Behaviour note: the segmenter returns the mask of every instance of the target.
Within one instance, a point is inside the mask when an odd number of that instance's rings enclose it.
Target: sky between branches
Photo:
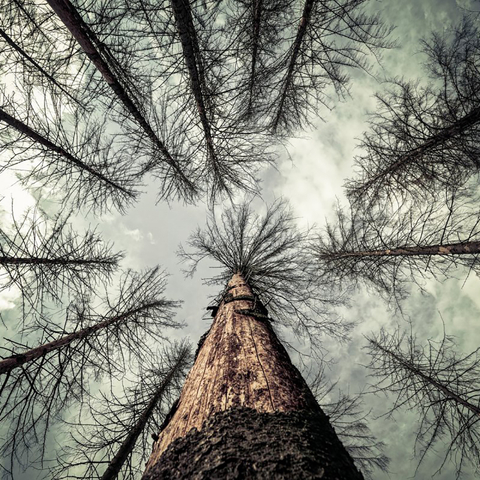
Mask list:
[[[366,112],[375,108],[374,93],[382,90],[382,85],[363,72],[353,72],[350,99],[343,103],[337,103],[334,112],[322,111],[312,130],[291,141],[287,148],[288,152],[281,151],[277,169],[271,168],[262,173],[262,199],[253,201],[260,214],[264,211],[264,202],[270,203],[281,196],[289,200],[301,226],[322,225],[325,219],[333,220],[333,205],[337,199],[345,204],[342,186],[346,178],[352,175],[352,166],[357,140],[366,128]],[[185,301],[176,318],[187,323],[184,329],[172,332],[172,339],[188,336],[195,342],[208,328],[211,320],[205,309],[209,304],[209,297],[217,294],[216,288],[202,285],[202,278],[210,276],[209,264],[202,265],[192,279],[184,279],[175,253],[180,242],[185,243],[190,233],[197,227],[205,225],[207,205],[203,203],[188,207],[177,203],[156,205],[156,187],[152,182],[135,206],[123,216],[114,212],[99,217],[76,215],[73,225],[81,231],[89,225],[96,226],[106,241],[114,241],[116,249],[126,251],[123,267],[139,270],[159,264],[171,274],[166,294],[172,299]],[[480,11],[480,2],[475,0],[385,0],[372,2],[371,9],[380,9],[385,21],[397,26],[392,36],[398,40],[398,49],[385,51],[377,73],[379,78],[401,76],[414,79],[423,76],[418,40],[431,32],[439,32],[461,18],[463,8]],[[427,295],[414,291],[407,301],[408,313],[420,338],[439,338],[442,333],[441,313],[448,334],[456,336],[463,351],[470,352],[480,344],[480,330],[477,325],[480,317],[480,280],[472,274],[465,282],[465,272],[459,271],[456,277],[441,284],[431,281],[425,285]],[[364,335],[383,326],[393,329],[397,324],[408,327],[404,320],[395,317],[377,297],[366,292],[355,293],[353,307],[344,313],[347,318],[360,322],[348,344],[340,346],[325,338],[325,346],[333,362],[326,372],[334,380],[340,379],[338,387],[353,394],[365,388],[367,371],[361,365],[369,363],[361,348],[365,343]],[[415,475],[416,462],[412,457],[416,413],[402,410],[392,418],[381,417],[371,422],[370,426],[377,438],[387,444],[386,452],[392,459],[389,476],[378,471],[374,476],[375,480],[417,478],[429,478],[444,457],[430,454]],[[31,193],[25,191],[16,183],[13,175],[3,174],[0,180],[0,223],[9,222],[13,205],[16,217],[35,203]],[[15,291],[0,295],[0,309],[6,314],[8,330],[0,324],[0,336],[11,337],[16,316],[14,307]],[[372,410],[371,418],[381,416],[389,408],[384,398],[368,396],[365,407]],[[448,465],[434,478],[441,480],[455,478]],[[43,197],[40,202],[47,211],[55,212],[55,203]],[[302,345],[282,331],[284,338],[302,350]],[[292,359],[298,363],[298,355],[292,353]],[[27,472],[23,478],[31,478]]]

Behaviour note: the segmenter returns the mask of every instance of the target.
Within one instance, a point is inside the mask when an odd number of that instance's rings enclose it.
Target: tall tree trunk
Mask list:
[[[280,102],[272,126],[272,131],[276,132],[281,118],[284,112],[285,102],[288,95],[288,92],[293,81],[293,78],[295,67],[305,35],[310,19],[315,0],[306,0],[304,6],[302,15],[294,42],[291,48],[291,53],[287,69],[287,71],[280,94]]]
[[[286,351],[277,338],[265,313],[241,275],[237,274],[232,277],[211,328],[199,350],[195,363],[187,378],[175,410],[156,442],[144,474],[143,480],[196,478],[200,479],[229,478],[313,478],[351,480],[363,478],[356,468],[299,372],[292,364]]]
[[[184,60],[187,68],[190,79],[190,85],[204,134],[205,141],[209,160],[217,181],[226,189],[226,184],[222,181],[223,176],[218,156],[214,144],[211,122],[208,117],[208,115],[212,116],[212,108],[208,105],[209,100],[205,95],[207,88],[203,64],[201,60],[200,50],[191,11],[189,0],[171,0],[171,4],[175,18],[177,30],[182,47]]]
[[[131,454],[138,438],[140,436],[157,406],[164,396],[173,379],[181,372],[182,368],[189,354],[189,349],[184,349],[179,355],[175,362],[170,368],[167,374],[156,390],[147,406],[138,419],[135,425],[122,443],[117,453],[111,461],[100,480],[115,480],[126,461]]]
[[[358,251],[337,252],[330,254],[321,254],[320,257],[325,259],[334,258],[361,257],[405,256],[424,256],[447,255],[472,255],[480,253],[480,241],[472,241],[468,242],[464,242],[440,245],[414,246],[396,247],[398,248]]]
[[[252,115],[253,109],[254,86],[256,77],[256,68],[260,35],[260,31],[262,16],[263,0],[255,0],[252,4],[253,15],[252,16],[253,29],[251,66],[249,84],[249,95],[247,111],[248,116]]]
[[[67,346],[76,341],[84,339],[114,324],[126,321],[137,314],[150,308],[157,306],[158,302],[152,302],[119,315],[108,318],[91,326],[65,336],[29,350],[21,354],[17,354],[0,361],[0,374],[8,373],[26,363],[42,357]]]
[[[134,193],[110,179],[101,173],[74,156],[62,147],[55,144],[37,132],[21,121],[13,117],[0,108],[0,120],[32,140],[33,141],[43,146],[49,150],[58,154],[65,159],[66,163],[73,165],[79,170],[88,172],[92,176],[97,178],[106,184],[115,189],[120,191],[128,197],[133,197]]]
[[[72,266],[88,266],[105,265],[114,267],[118,262],[113,258],[88,260],[76,258],[68,258],[64,253],[63,255],[55,258],[33,257],[24,257],[0,256],[0,265],[49,265]],[[71,255],[75,255],[74,251]]]
[[[141,112],[131,91],[123,85],[111,67],[102,54],[102,50],[96,47],[102,44],[97,38],[94,33],[83,20],[69,0],[47,0],[50,6],[68,29],[116,95],[150,139],[155,146],[159,149],[163,156],[166,163],[172,167],[180,179],[194,191],[196,191],[196,187],[187,178],[164,144],[158,137]],[[110,55],[110,63],[115,63],[115,59]]]

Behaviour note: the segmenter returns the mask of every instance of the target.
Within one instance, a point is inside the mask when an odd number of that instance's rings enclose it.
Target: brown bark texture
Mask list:
[[[300,460],[294,438],[305,435],[304,444],[314,434],[308,429],[318,429],[322,437],[325,424],[331,430],[321,443],[311,442],[310,455],[319,457],[318,472],[327,470],[338,463],[334,459],[338,447],[344,461],[355,475],[339,476],[308,476],[304,478],[362,479],[348,454],[340,443],[299,371],[292,364],[287,352],[277,338],[266,315],[264,307],[260,306],[251,289],[240,274],[236,274],[231,279],[210,330],[199,350],[195,363],[187,378],[174,412],[155,444],[143,478],[150,480],[161,478],[268,478],[268,471],[285,453],[292,468]],[[270,445],[276,435],[276,420],[285,423],[284,438],[279,444],[287,442],[286,450],[271,450]],[[170,472],[168,465],[174,466],[177,461],[185,462],[183,472]],[[198,440],[200,449],[197,456],[191,457],[190,452]],[[316,418],[311,425],[297,423],[308,417]],[[245,467],[253,476],[240,476]],[[336,445],[331,452],[333,456],[329,461],[329,451],[333,441]],[[213,468],[219,462],[224,464],[224,470]],[[270,458],[264,466],[260,457]],[[229,451],[235,451],[238,445],[238,458]],[[260,450],[258,459],[252,454]],[[322,458],[321,449],[327,452]],[[247,426],[240,428],[243,420]],[[285,476],[280,478],[302,478]],[[257,425],[258,418],[264,419]],[[238,432],[231,431],[238,427]]]

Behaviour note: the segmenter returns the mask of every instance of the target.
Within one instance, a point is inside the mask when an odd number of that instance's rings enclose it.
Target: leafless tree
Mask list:
[[[17,341],[9,340],[10,346],[1,347],[8,356],[1,361],[2,369],[0,419],[4,430],[1,451],[5,458],[9,458],[9,465],[4,467],[7,475],[16,467],[43,460],[45,444],[49,428],[64,408],[77,401],[81,403],[88,393],[91,379],[103,377],[112,382],[113,377],[121,377],[136,357],[151,355],[146,338],[153,337],[157,342],[164,337],[164,328],[180,326],[173,319],[173,309],[179,304],[163,297],[166,281],[164,273],[155,268],[141,274],[127,272],[122,279],[118,296],[113,301],[107,296],[100,305],[94,306],[84,297],[69,306],[62,326],[56,319],[36,316],[29,324],[23,333],[28,337],[36,337],[35,343],[40,346],[32,348]]]
[[[82,235],[75,232],[69,223],[69,216],[57,217],[50,222],[42,213],[28,211],[19,222],[14,217],[10,227],[0,229],[0,291],[7,290],[14,286],[19,289],[24,307],[24,315],[32,308],[42,310],[42,304],[48,300],[61,301],[62,295],[68,291],[72,296],[91,291],[102,282],[109,281],[113,272],[117,269],[119,260],[123,257],[123,253],[112,253],[112,245],[103,242],[96,230],[89,230]]]
[[[3,94],[0,112],[0,134],[3,144],[0,151],[5,157],[0,170],[24,168],[23,181],[46,187],[51,189],[55,186],[62,185],[65,192],[62,199],[63,203],[70,201],[76,208],[85,207],[101,211],[113,206],[121,211],[135,199],[138,193],[136,189],[141,173],[132,163],[127,152],[112,146],[113,138],[104,138],[104,126],[94,118],[85,124],[85,114],[80,111],[73,115],[69,123],[62,121],[62,104],[49,104],[46,100],[44,105],[34,109],[35,102],[30,97],[26,103],[18,104],[13,97]]]
[[[316,235],[309,248],[317,267],[317,274],[323,279],[342,284],[364,284],[372,287],[389,299],[394,298],[397,302],[403,298],[412,281],[421,287],[424,278],[433,277],[441,279],[453,276],[456,267],[465,267],[468,271],[478,272],[480,247],[480,219],[475,199],[459,191],[441,201],[432,202],[426,206],[400,206],[396,211],[388,208],[354,208],[348,213],[338,206],[335,224],[327,224],[322,233]]]
[[[272,82],[275,94],[267,109],[270,120],[270,128],[272,132],[283,131],[290,133],[310,123],[309,118],[312,113],[318,115],[318,111],[321,106],[329,107],[331,90],[340,98],[348,93],[348,68],[367,69],[367,56],[379,49],[393,46],[386,38],[390,32],[389,28],[384,26],[377,15],[370,16],[361,11],[365,0],[305,0],[299,22],[295,24],[294,34],[288,39],[289,47],[276,66],[277,78]]]
[[[290,0],[259,0],[253,1],[240,0],[233,4],[225,3],[226,28],[226,34],[235,39],[231,46],[233,53],[240,63],[236,66],[239,78],[237,91],[241,96],[241,108],[238,115],[249,119],[263,114],[264,109],[265,93],[268,89],[275,70],[274,65],[284,41],[284,31],[293,15],[294,2]],[[256,118],[256,122],[261,122],[262,118]]]
[[[467,355],[460,355],[455,352],[456,346],[454,339],[445,334],[439,342],[431,340],[426,344],[421,344],[412,333],[407,335],[397,330],[392,335],[382,330],[379,335],[369,337],[368,352],[371,356],[370,369],[378,381],[371,389],[378,394],[390,393],[395,396],[394,404],[389,414],[406,407],[418,411],[419,419],[416,440],[416,447],[420,447],[420,464],[430,449],[437,448],[440,443],[444,442],[446,446],[445,457],[438,470],[439,472],[448,460],[452,460],[456,466],[456,477],[460,477],[466,465],[471,464],[478,471],[480,455],[480,431],[479,427],[480,417],[480,358],[478,349]]]
[[[307,237],[307,231],[297,229],[294,217],[285,200],[278,200],[267,208],[266,214],[262,217],[254,213],[252,206],[248,203],[234,205],[219,216],[211,215],[204,230],[199,229],[191,235],[187,245],[193,250],[189,252],[182,247],[178,253],[188,265],[187,273],[192,276],[199,262],[206,258],[212,259],[222,267],[220,273],[208,279],[206,283],[225,286],[233,274],[240,273],[248,282],[261,304],[268,309],[274,319],[280,324],[293,328],[296,334],[309,336],[313,344],[317,343],[315,338],[318,333],[327,333],[342,339],[346,337],[352,325],[344,322],[331,310],[345,300],[340,292],[336,292],[329,286],[313,282],[309,272],[305,265],[302,249]]]
[[[384,442],[378,441],[369,428],[370,419],[369,412],[365,412],[365,408],[362,394],[351,395],[339,390],[335,393],[339,382],[329,382],[322,367],[310,384],[311,389],[323,411],[328,415],[330,421],[342,443],[366,478],[373,479],[375,469],[387,472],[390,460],[383,452],[385,446]]]
[[[143,366],[135,386],[125,390],[121,397],[111,394],[102,394],[102,399],[91,402],[89,420],[83,412],[78,424],[70,422],[68,426],[72,443],[60,453],[57,464],[50,473],[57,479],[68,478],[100,478],[104,480],[112,480],[116,478],[135,479],[141,473],[143,464],[147,459],[150,448],[151,437],[157,434],[170,406],[178,396],[188,368],[191,362],[191,349],[187,343],[183,342],[171,346],[148,361],[149,367]]]
[[[478,175],[480,166],[480,153],[478,140],[480,136],[480,72],[478,59],[480,54],[480,33],[475,19],[466,17],[460,25],[447,35],[435,34],[421,45],[427,56],[426,68],[432,79],[433,83],[425,87],[405,80],[393,80],[392,87],[387,93],[378,95],[378,110],[371,115],[371,130],[365,134],[361,145],[367,152],[355,160],[361,175],[347,183],[348,194],[356,201],[373,201],[410,194],[420,199],[427,197],[433,192],[446,188],[455,189],[462,186],[473,176]]]
[[[28,86],[40,87],[56,97],[61,96],[64,103],[68,102],[75,108],[79,107],[85,110],[91,109],[91,96],[87,101],[82,86],[82,75],[76,75],[74,71],[84,72],[84,67],[79,60],[78,51],[74,42],[58,28],[53,18],[53,14],[46,4],[24,0],[1,0],[0,5],[0,49],[2,60],[0,72],[4,78],[8,78],[8,83],[17,87]]]

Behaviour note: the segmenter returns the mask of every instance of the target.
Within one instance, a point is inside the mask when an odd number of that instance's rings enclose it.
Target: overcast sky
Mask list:
[[[332,216],[332,206],[337,199],[344,201],[342,186],[346,178],[352,175],[352,166],[357,140],[366,128],[366,113],[376,106],[372,95],[383,86],[371,76],[359,72],[353,76],[350,99],[337,105],[333,112],[323,111],[311,131],[305,132],[301,138],[291,139],[287,152],[281,152],[278,165],[262,173],[262,197],[268,203],[281,196],[289,200],[302,225],[321,225]],[[186,322],[186,328],[172,332],[172,338],[189,337],[194,343],[210,324],[204,313],[210,297],[219,292],[202,284],[202,278],[209,275],[208,265],[203,266],[192,279],[183,277],[175,252],[181,242],[185,243],[191,231],[205,223],[207,205],[185,206],[177,203],[156,205],[156,185],[148,184],[139,202],[122,216],[113,212],[99,218],[76,216],[75,224],[80,230],[88,225],[96,226],[106,240],[115,243],[116,249],[125,251],[124,267],[138,270],[159,264],[171,274],[168,289],[168,296],[184,301],[177,318]],[[462,7],[480,10],[480,2],[472,0],[372,0],[372,8],[381,10],[384,20],[397,26],[392,36],[398,40],[398,48],[383,53],[382,68],[378,67],[377,78],[403,76],[408,79],[425,76],[421,67],[422,55],[418,54],[418,40],[431,32],[440,32],[462,16]],[[468,353],[480,345],[480,330],[477,325],[480,317],[480,280],[472,274],[465,282],[465,272],[458,271],[456,277],[441,284],[433,281],[425,283],[427,294],[414,291],[408,299],[406,307],[420,339],[438,338],[442,331],[442,317],[448,334],[455,335],[464,351]],[[340,346],[326,338],[325,343],[334,362],[327,371],[333,380],[339,379],[339,387],[352,393],[365,390],[368,372],[362,365],[368,363],[362,348],[365,343],[363,335],[378,330],[382,325],[392,330],[398,324],[406,326],[405,321],[395,316],[374,294],[358,292],[346,316],[359,322],[350,343]],[[368,396],[365,400],[372,419],[370,425],[377,438],[387,443],[386,454],[392,458],[389,475],[378,472],[374,475],[375,480],[426,479],[435,472],[443,458],[440,445],[437,456],[430,454],[415,475],[416,461],[413,457],[413,443],[417,417],[414,411],[399,411],[391,418],[379,417],[388,410],[389,402],[383,398]],[[17,184],[13,175],[3,172],[0,178],[1,222],[8,222],[13,198],[16,216],[34,203],[34,199]],[[3,292],[0,296],[0,308],[5,311],[14,308],[15,292]],[[452,467],[447,465],[435,478],[445,480],[454,478]],[[13,334],[11,328],[5,333],[4,327],[0,327],[7,338]],[[262,201],[256,204],[262,214]]]

